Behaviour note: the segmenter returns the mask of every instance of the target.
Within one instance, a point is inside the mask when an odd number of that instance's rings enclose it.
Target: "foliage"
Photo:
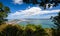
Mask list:
[[[60,11],[57,16],[51,18],[54,23],[58,29],[59,27],[60,29]]]
[[[4,28],[1,28],[4,30],[0,31],[0,36],[46,36],[47,34],[44,29],[40,26],[32,25],[28,24],[30,25],[28,25],[25,27],[24,27],[17,25],[8,25]]]
[[[40,4],[38,5],[44,7],[45,10],[48,3],[48,7],[49,9],[51,5],[52,6],[51,4],[53,4],[53,7],[55,7],[59,5],[60,1],[60,0],[23,0],[24,3],[31,4],[29,3],[36,4]]]
[[[57,34],[56,29],[52,28],[51,28],[52,32],[52,36],[57,36],[57,35],[56,32]]]
[[[59,35],[60,31],[60,11],[57,16],[53,17],[52,18],[53,23],[54,22],[56,30],[55,29],[56,33],[56,36],[59,36],[60,34]]]
[[[0,26],[2,23],[6,23],[4,22],[8,20],[6,19],[5,19],[8,15],[8,14],[10,11],[9,7],[5,6],[1,3],[0,4]]]

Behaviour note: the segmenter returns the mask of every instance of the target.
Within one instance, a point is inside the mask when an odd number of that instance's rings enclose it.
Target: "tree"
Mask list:
[[[37,25],[36,27],[36,25],[28,24],[25,29],[25,33],[24,31],[25,35],[26,36],[47,36],[48,35],[44,29],[43,29],[41,25]]]
[[[0,26],[2,23],[6,23],[4,22],[8,20],[6,19],[5,19],[8,15],[8,14],[10,11],[9,7],[5,6],[1,3],[0,4]]]
[[[31,4],[29,3],[35,4],[39,4],[40,8],[42,6],[45,10],[46,8],[46,6],[48,6],[49,9],[50,7],[51,6],[55,7],[59,5],[60,1],[60,0],[23,0],[24,3]],[[48,4],[49,5],[47,5],[47,4]],[[51,4],[52,4],[53,5],[51,5]]]
[[[24,36],[22,35],[23,33],[23,29],[22,31],[23,27],[22,29],[21,26],[16,25],[12,26],[14,25],[8,25],[0,32],[0,36]]]
[[[57,16],[51,18],[56,26],[58,27],[56,28],[60,28],[60,11]]]
[[[60,31],[60,11],[57,16],[53,17],[52,16],[52,20],[56,26],[55,25],[56,29],[56,33],[57,35],[55,36],[59,36],[60,34],[59,35]]]

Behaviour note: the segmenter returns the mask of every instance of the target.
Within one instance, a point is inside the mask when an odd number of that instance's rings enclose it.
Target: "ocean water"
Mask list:
[[[53,27],[54,23],[55,22],[51,22],[53,21],[49,19],[35,19],[37,20],[33,19],[35,20],[31,19],[33,20],[24,21],[19,23],[20,25],[25,26],[28,24],[40,25],[42,25],[42,27],[47,28]]]

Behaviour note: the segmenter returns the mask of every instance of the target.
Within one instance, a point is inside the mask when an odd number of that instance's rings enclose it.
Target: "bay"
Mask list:
[[[40,25],[44,28],[49,28],[53,27],[54,23],[54,21],[53,23],[51,19],[26,19],[29,21],[23,21],[19,23],[19,25],[26,26],[28,24]]]

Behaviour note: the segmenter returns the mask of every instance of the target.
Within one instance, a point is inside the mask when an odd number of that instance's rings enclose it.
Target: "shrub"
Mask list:
[[[47,34],[44,29],[40,26],[38,26],[29,24],[27,25],[25,26],[27,27],[23,27],[18,25],[8,25],[4,28],[3,29],[0,33],[0,36],[46,36]]]

